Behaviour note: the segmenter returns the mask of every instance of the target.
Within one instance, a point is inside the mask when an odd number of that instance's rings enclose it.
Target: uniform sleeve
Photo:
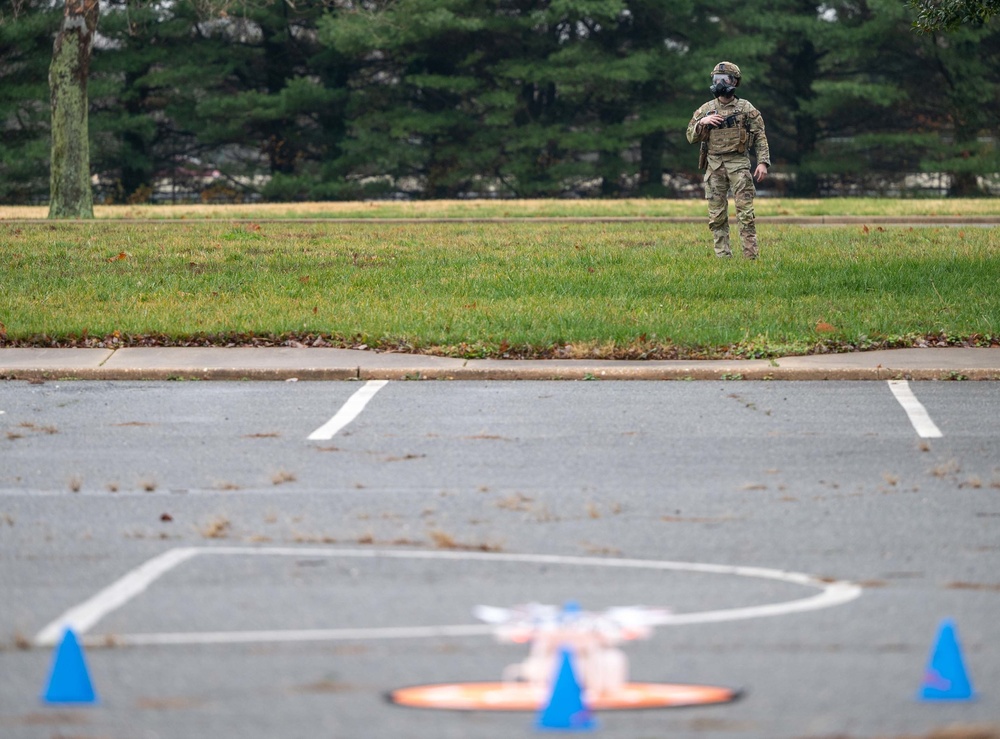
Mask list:
[[[711,132],[697,126],[698,122],[706,113],[706,106],[702,105],[693,115],[687,127],[686,136],[690,144],[699,143],[707,139],[707,134]]]
[[[754,109],[755,115],[752,116],[750,123],[750,131],[754,138],[754,146],[756,158],[758,163],[762,163],[770,167],[771,163],[768,141],[766,135],[764,121],[760,112]]]

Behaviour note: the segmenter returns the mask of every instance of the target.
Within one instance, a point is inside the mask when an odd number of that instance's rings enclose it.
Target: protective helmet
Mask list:
[[[722,61],[715,66],[711,74],[712,76],[719,75],[729,75],[733,77],[735,81],[735,86],[738,87],[741,79],[741,72],[738,66],[731,62],[727,61]]]

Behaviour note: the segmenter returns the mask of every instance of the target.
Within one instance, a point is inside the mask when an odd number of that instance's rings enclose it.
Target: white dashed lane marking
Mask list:
[[[367,404],[378,391],[387,384],[388,380],[371,380],[352,395],[336,414],[329,421],[309,435],[308,440],[328,440],[350,423],[358,416]]]
[[[891,391],[906,413],[911,423],[921,438],[939,438],[944,435],[930,417],[926,409],[915,396],[911,390],[906,380],[889,380],[888,384]]]
[[[178,565],[200,553],[198,548],[174,548],[147,561],[87,600],[72,608],[41,630],[35,638],[36,644],[49,646],[58,644],[65,630],[71,628],[81,635],[89,629],[108,613],[120,607],[147,589],[151,583]]]

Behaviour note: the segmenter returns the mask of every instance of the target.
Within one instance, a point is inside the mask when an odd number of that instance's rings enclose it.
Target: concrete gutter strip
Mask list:
[[[420,380],[424,379],[477,380],[875,380],[898,379],[927,380],[1000,380],[1000,348],[925,348],[788,357],[771,360],[624,361],[620,360],[477,360],[328,348],[211,348],[168,348],[76,349],[18,348],[0,349],[0,378],[26,380],[293,380]]]

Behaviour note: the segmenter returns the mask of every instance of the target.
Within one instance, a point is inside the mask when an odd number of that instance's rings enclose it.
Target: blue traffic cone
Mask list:
[[[568,649],[562,648],[560,666],[548,703],[538,715],[537,728],[543,730],[587,731],[596,728],[596,723],[590,711],[584,704],[582,698],[582,691],[573,668],[571,654]]]
[[[945,620],[941,623],[936,643],[928,664],[918,700],[929,701],[961,701],[973,699],[974,695],[964,664],[954,625],[951,620]]]
[[[55,654],[47,687],[42,697],[44,702],[54,704],[74,703],[81,704],[92,704],[97,702],[81,647],[73,630],[67,629]]]

